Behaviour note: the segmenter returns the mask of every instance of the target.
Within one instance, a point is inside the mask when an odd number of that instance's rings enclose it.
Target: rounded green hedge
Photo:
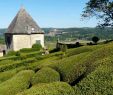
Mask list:
[[[106,58],[100,61],[99,60],[97,64],[99,64],[101,65],[94,70],[96,71],[94,71],[90,74],[74,87],[76,95],[113,95],[113,57],[111,58]]]
[[[34,72],[35,71],[29,70],[24,70],[20,72],[16,75],[10,79],[0,84],[0,95],[14,95],[20,92],[21,92],[26,89],[29,88],[30,84],[31,77],[33,76]]]
[[[33,77],[32,80],[32,84],[43,83],[47,83],[51,82],[60,81],[60,76],[58,72],[53,69],[48,67],[45,67],[43,68],[37,72],[36,73]]]
[[[71,84],[82,75],[85,73],[86,69],[84,65],[84,64],[79,63],[79,61],[83,59],[85,55],[89,54],[87,52],[85,53],[80,54],[73,56],[69,57],[59,60],[55,63],[54,64],[50,64],[49,66],[59,72],[62,79],[62,81],[67,82]]]
[[[55,82],[51,83],[45,84],[40,84],[36,85],[29,89],[21,93],[17,94],[18,95],[75,95],[74,90],[69,84],[62,82]]]

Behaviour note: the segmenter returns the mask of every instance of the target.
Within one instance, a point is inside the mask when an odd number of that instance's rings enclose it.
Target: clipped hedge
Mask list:
[[[32,48],[37,50],[38,51],[42,49],[42,48],[41,44],[34,44],[32,47]]]
[[[94,71],[85,78],[79,83],[76,85],[75,86],[75,91],[76,95],[113,95],[113,59],[112,61],[113,57],[111,58],[106,58],[97,62],[97,64],[100,64],[100,66]]]
[[[14,95],[28,88],[29,88],[31,77],[33,76],[34,72],[30,70],[24,70],[20,72],[12,78],[0,84],[0,95]]]
[[[98,49],[103,47],[103,45],[98,45],[94,46],[85,46],[77,48],[72,49],[68,49],[66,52],[66,56],[71,56],[75,55],[86,52],[91,52]]]
[[[25,69],[25,67],[22,67],[21,65],[21,67],[11,70],[3,72],[0,73],[0,83],[1,83],[11,78],[15,75],[20,71]]]
[[[99,60],[101,60],[107,57],[109,57],[113,55],[113,43],[111,43],[107,45],[103,45],[105,46],[101,48],[94,51],[86,56],[85,57],[82,61],[81,59],[81,63],[84,63],[85,67],[86,65],[87,73],[85,74],[88,74],[92,72],[94,70],[95,70],[96,67],[98,67],[98,64],[95,65],[95,62]]]
[[[50,67],[46,67],[44,68],[43,68],[37,72],[36,73],[33,77],[32,79],[32,83],[33,85],[39,83],[47,83],[51,82],[60,81],[60,76],[58,72],[53,69],[49,68]]]
[[[5,61],[8,63],[0,65],[0,72],[3,72],[9,70],[14,69],[21,66],[25,66],[29,65],[29,64],[37,61],[37,59],[35,58],[29,58],[24,60],[14,61],[8,62],[8,60]]]
[[[25,53],[37,51],[37,49],[33,48],[24,48],[19,50],[21,51],[19,52]]]
[[[72,83],[82,75],[85,73],[86,69],[84,65],[85,64],[80,64],[79,61],[83,59],[85,55],[86,55],[90,52],[85,52],[87,53],[83,53],[73,56],[69,57],[56,61],[57,62],[49,65],[49,66],[53,68],[60,73],[61,77],[61,80],[67,82],[71,84]]]
[[[36,85],[31,88],[30,89],[16,95],[75,95],[74,91],[72,87],[66,83],[62,82],[53,82],[55,83],[44,84],[40,84]]]

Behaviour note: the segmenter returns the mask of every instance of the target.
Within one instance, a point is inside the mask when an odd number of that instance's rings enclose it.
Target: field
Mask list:
[[[111,43],[88,46],[83,46],[78,48],[68,49],[64,52],[61,51],[48,54],[49,55],[42,55],[42,51],[32,50],[25,50],[25,49],[15,53],[12,53],[4,57],[0,58],[0,95],[113,95],[113,42],[109,42]],[[51,48],[55,47],[53,43],[50,47]]]

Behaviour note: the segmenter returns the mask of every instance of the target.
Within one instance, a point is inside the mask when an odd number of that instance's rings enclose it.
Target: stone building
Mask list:
[[[36,44],[40,43],[42,46],[43,48],[44,46],[44,33],[41,29],[32,18],[26,11],[24,8],[21,8],[14,19],[13,20],[8,28],[8,30],[5,34],[5,36],[6,46],[7,50],[12,50],[17,51],[23,48],[31,48],[33,44],[38,43]]]

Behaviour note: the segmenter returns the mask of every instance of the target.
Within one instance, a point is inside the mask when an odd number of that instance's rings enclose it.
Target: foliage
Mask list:
[[[83,74],[84,74],[85,70],[86,70],[84,66],[82,65],[84,64],[81,64],[77,63],[81,60],[82,60],[83,57],[87,54],[88,54],[86,51],[86,53],[80,54],[73,56],[65,58],[60,60],[55,63],[48,65],[53,68],[60,73],[61,77],[61,80],[67,82],[71,84],[80,76]]]
[[[7,56],[12,56],[16,55],[16,52],[14,51],[9,51],[7,54]]]
[[[40,50],[42,48],[41,44],[34,44],[32,47],[33,49]]]
[[[33,76],[32,80],[32,84],[43,83],[48,83],[58,81],[60,81],[60,76],[58,72],[53,69],[49,68],[50,67],[46,67],[44,68],[40,69],[42,70],[37,71],[35,75]]]
[[[98,45],[94,46],[85,46],[77,48],[69,49],[66,51],[66,56],[71,56],[79,54],[86,52],[90,52],[98,49],[104,46],[102,45]]]
[[[30,89],[16,95],[75,95],[74,91],[72,87],[66,83],[62,82],[53,82],[55,83],[44,84],[40,84],[36,85],[31,88]]]
[[[99,38],[95,36],[92,38],[92,40],[96,45],[99,40]]]
[[[113,14],[112,16],[113,8],[113,1],[111,0],[89,0],[89,1],[86,5],[85,11],[84,11],[82,16],[85,17],[90,17],[95,16],[102,20],[101,22],[103,22],[99,25],[102,26],[111,26],[112,28],[113,24]]]
[[[26,70],[19,72],[19,73],[10,79],[0,84],[0,94],[3,95],[13,95],[17,94],[17,93],[22,91],[28,88],[29,88],[30,82],[31,77],[33,76],[34,72],[30,70]]]
[[[25,69],[25,67],[22,67],[21,65],[21,67],[11,70],[3,72],[0,73],[0,83],[1,83],[11,78],[15,75],[20,71]]]
[[[26,48],[20,49],[20,52],[23,53],[27,53],[30,52],[28,53],[32,52],[31,53],[34,52],[38,51],[38,48],[37,50],[38,46],[36,49],[36,47],[34,48]]]
[[[79,83],[75,86],[75,93],[78,95],[113,95],[113,85],[112,87],[113,83],[113,68],[112,70],[113,63],[112,58],[106,58],[104,59],[100,61],[99,60],[97,64],[101,64],[100,65],[95,71],[90,74]]]

